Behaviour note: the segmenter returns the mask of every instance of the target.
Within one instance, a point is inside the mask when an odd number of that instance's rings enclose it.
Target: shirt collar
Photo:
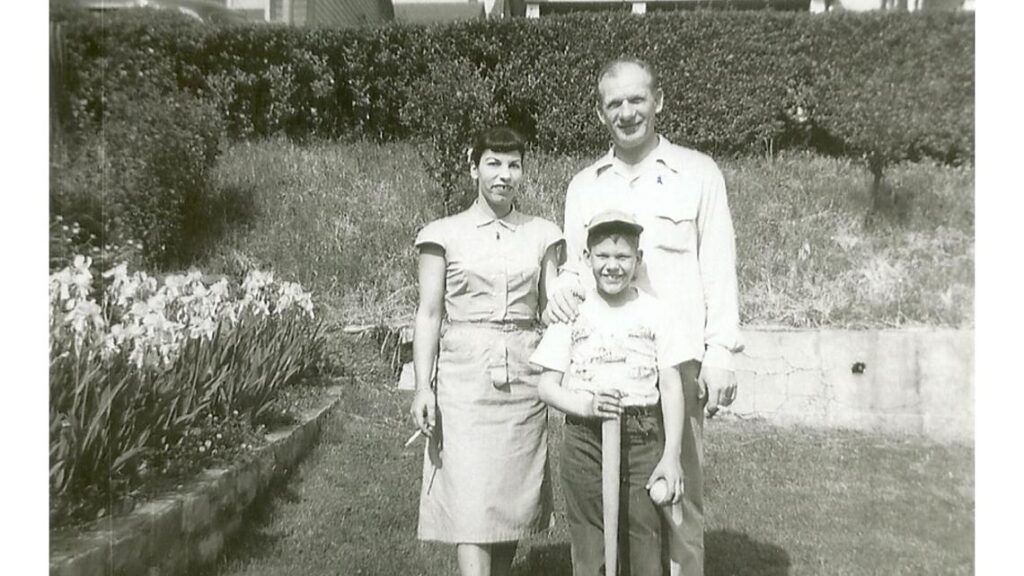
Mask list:
[[[496,218],[482,209],[479,204],[480,200],[476,199],[469,210],[472,212],[473,220],[477,227],[483,227],[496,222],[507,229],[515,231],[522,222],[522,215],[518,212],[514,205],[510,212],[502,218]]]
[[[663,165],[674,172],[679,172],[683,169],[676,155],[671,153],[671,142],[660,134],[658,144],[642,162],[652,161]],[[620,164],[619,160],[615,158],[614,151],[614,146],[594,164],[594,173],[595,177],[599,176],[610,168]]]

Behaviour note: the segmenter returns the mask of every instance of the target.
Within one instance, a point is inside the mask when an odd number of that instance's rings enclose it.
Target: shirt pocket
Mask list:
[[[543,369],[531,362],[530,358],[536,350],[542,337],[542,333],[538,330],[523,330],[515,335],[515,341],[514,349],[510,349],[508,353],[510,369],[518,382],[525,385],[536,387],[538,383],[538,378]]]
[[[447,325],[443,325],[439,345],[439,354],[441,362],[456,363],[463,363],[475,361],[480,355],[479,350],[479,338],[474,337],[475,330],[460,327],[452,328]]]
[[[657,250],[682,253],[689,252],[696,252],[697,243],[696,222],[698,207],[696,201],[681,201],[675,199],[671,201],[658,202],[653,206],[647,226],[641,236],[646,240],[645,244]]]

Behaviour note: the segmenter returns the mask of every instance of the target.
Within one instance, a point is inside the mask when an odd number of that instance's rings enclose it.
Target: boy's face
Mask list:
[[[597,241],[586,252],[586,256],[589,262],[596,281],[597,288],[601,293],[614,296],[620,293],[630,286],[635,274],[637,266],[641,260],[642,254],[635,245],[636,240],[619,234],[613,234]]]

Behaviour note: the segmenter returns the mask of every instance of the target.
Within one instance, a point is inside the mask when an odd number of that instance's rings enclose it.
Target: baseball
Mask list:
[[[664,479],[659,479],[650,486],[649,493],[650,497],[655,504],[660,505],[664,505],[669,503],[671,499],[669,496],[669,489],[667,483]]]

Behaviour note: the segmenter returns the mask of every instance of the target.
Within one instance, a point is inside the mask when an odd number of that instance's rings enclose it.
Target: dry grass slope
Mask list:
[[[736,228],[742,321],[746,324],[847,327],[927,325],[968,326],[973,325],[974,261],[973,170],[920,163],[895,166],[887,182],[898,198],[895,218],[868,218],[870,177],[865,169],[849,161],[804,154],[789,154],[774,158],[721,159]],[[415,307],[415,254],[411,242],[421,225],[440,215],[439,188],[426,176],[415,144],[316,144],[301,146],[282,140],[235,145],[221,158],[216,175],[218,186],[249,198],[257,213],[247,227],[233,230],[202,267],[230,271],[248,262],[271,267],[280,275],[312,287],[341,323],[401,322],[409,318]],[[560,222],[565,186],[576,171],[589,163],[589,159],[530,155],[527,160],[528,182],[521,198],[521,209]]]

